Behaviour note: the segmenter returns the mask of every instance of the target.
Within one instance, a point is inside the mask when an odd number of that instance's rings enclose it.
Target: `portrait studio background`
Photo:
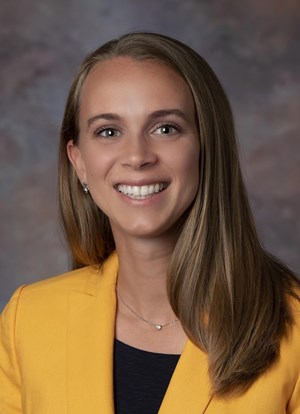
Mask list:
[[[73,76],[84,56],[104,42],[132,30],[150,30],[173,36],[193,47],[209,62],[219,77],[230,99],[235,117],[245,178],[259,232],[266,247],[300,274],[300,126],[299,122],[300,106],[300,4],[298,0],[244,0],[220,1],[214,0],[126,0],[87,0],[83,1],[51,0],[12,0],[0,2],[0,76],[1,82],[0,105],[0,197],[0,310],[18,285],[35,281],[68,270],[68,262],[66,250],[58,223],[56,188],[57,152],[59,129],[67,94]]]

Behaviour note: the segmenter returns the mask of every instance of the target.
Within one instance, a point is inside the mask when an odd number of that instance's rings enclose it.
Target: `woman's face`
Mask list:
[[[77,147],[71,140],[67,146],[69,157],[77,172],[80,181],[88,184],[91,196],[100,209],[108,216],[115,239],[120,233],[136,237],[155,237],[172,234],[179,219],[195,198],[199,181],[199,141],[192,95],[185,81],[176,73],[165,65],[150,60],[139,61],[126,57],[118,57],[97,64],[88,75],[84,83],[81,94],[79,120],[80,135]]]

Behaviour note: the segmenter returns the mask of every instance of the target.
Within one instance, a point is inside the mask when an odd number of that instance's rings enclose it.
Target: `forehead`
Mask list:
[[[148,77],[157,77],[166,80],[170,78],[185,83],[184,79],[172,68],[163,62],[153,59],[146,59],[140,60],[125,56],[121,56],[105,60],[94,65],[90,71],[85,81],[86,84],[96,79],[99,80],[105,79],[106,81],[110,79],[126,80],[130,78],[130,74],[137,76],[142,73]]]
[[[129,105],[134,99],[139,100],[147,100],[149,105],[153,104],[158,105],[159,103],[163,106],[172,100],[175,104],[180,101],[184,105],[193,105],[193,98],[189,87],[186,82],[176,71],[165,64],[154,60],[138,60],[128,57],[116,57],[96,64],[91,70],[84,81],[81,93],[81,107],[99,104],[105,106],[112,102],[121,105]]]

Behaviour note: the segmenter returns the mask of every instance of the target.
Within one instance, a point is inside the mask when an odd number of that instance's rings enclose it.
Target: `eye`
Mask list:
[[[162,124],[164,125],[160,125],[154,132],[155,135],[171,135],[179,131],[179,128],[176,126],[172,124]]]
[[[97,130],[95,134],[98,136],[100,136],[106,138],[114,138],[120,136],[121,133],[117,129],[109,127],[104,127],[106,128],[101,128]]]

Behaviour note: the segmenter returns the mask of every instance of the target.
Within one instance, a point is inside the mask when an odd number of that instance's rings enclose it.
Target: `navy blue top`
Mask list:
[[[162,401],[175,368],[179,359],[180,355],[174,355],[155,353],[142,350],[132,347],[115,339],[114,348],[114,390],[115,414],[157,414]]]

